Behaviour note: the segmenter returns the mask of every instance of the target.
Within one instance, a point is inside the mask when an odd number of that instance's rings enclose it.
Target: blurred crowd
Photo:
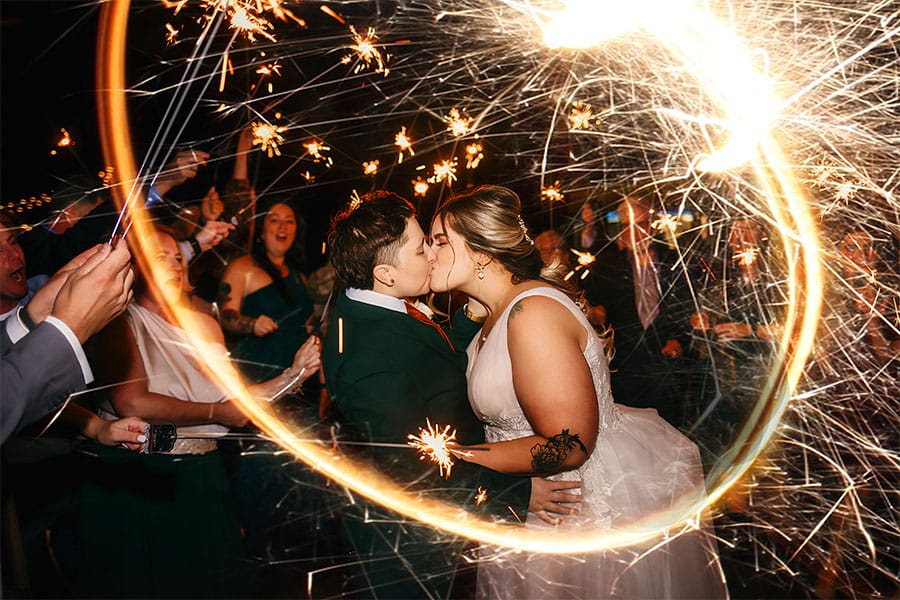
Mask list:
[[[349,552],[339,541],[340,514],[327,481],[265,439],[210,373],[234,373],[256,397],[275,404],[279,413],[313,435],[328,436],[339,423],[320,372],[320,342],[335,281],[331,263],[310,271],[304,256],[305,216],[299,198],[288,195],[257,196],[246,169],[251,137],[246,130],[237,137],[233,170],[227,183],[188,203],[171,199],[171,191],[194,178],[210,156],[199,149],[176,151],[142,195],[152,228],[153,251],[137,261],[132,231],[104,188],[96,185],[36,225],[10,205],[0,211],[0,317],[2,321],[3,577],[4,595],[96,597],[217,597],[281,595],[298,588],[300,575],[340,565]],[[709,471],[739,437],[785,341],[792,256],[770,223],[741,216],[717,220],[705,215],[666,210],[653,199],[625,195],[608,204],[587,200],[564,228],[544,230],[533,240],[543,259],[582,291],[582,308],[608,347],[615,402],[653,409],[697,443]],[[880,239],[864,222],[830,228],[828,287],[841,290],[825,308],[827,328],[812,368],[826,373],[843,354],[874,381],[897,381],[900,350],[900,267],[897,238]],[[340,577],[321,576],[310,596],[342,594]],[[463,299],[427,297],[439,318]],[[165,425],[175,425],[179,436],[167,446]],[[874,403],[865,418],[877,423],[881,408]],[[728,508],[741,512],[740,498]]]

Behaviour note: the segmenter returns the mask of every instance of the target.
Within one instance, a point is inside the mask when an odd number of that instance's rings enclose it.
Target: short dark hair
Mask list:
[[[415,208],[409,201],[391,192],[379,190],[362,195],[359,201],[337,214],[332,223],[329,239],[331,258],[338,281],[342,286],[371,290],[374,286],[373,268],[378,264],[393,264],[399,248],[404,243],[407,220],[415,216]]]

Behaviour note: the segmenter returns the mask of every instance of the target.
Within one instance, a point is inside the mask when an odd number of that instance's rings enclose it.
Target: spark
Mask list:
[[[166,42],[168,46],[175,43],[180,31],[173,26],[167,22],[165,26],[167,31],[166,38]]]
[[[57,147],[70,147],[75,145],[74,141],[67,130],[63,127],[60,131],[62,135],[59,139],[56,144]]]
[[[541,192],[541,199],[550,203],[557,202],[564,203],[565,196],[560,190],[560,181],[556,180],[552,185],[542,187]]]
[[[474,142],[466,146],[466,153],[467,161],[466,168],[470,170],[477,168],[480,162],[484,157],[482,144],[479,142]]]
[[[268,157],[271,158],[275,155],[280,156],[281,154],[279,147],[284,141],[282,134],[287,128],[283,126],[277,126],[263,122],[254,122],[251,124],[253,137],[252,144],[260,146],[260,150],[266,152]]]
[[[433,174],[427,181],[431,183],[438,183],[446,180],[449,185],[452,185],[456,178],[457,159],[455,157],[452,159],[443,161],[433,165]]]
[[[344,56],[341,61],[344,65],[355,61],[356,65],[353,73],[357,73],[374,65],[374,73],[383,73],[385,77],[389,74],[389,70],[386,66],[391,54],[382,54],[381,50],[373,43],[377,39],[374,29],[370,27],[364,35],[358,33],[352,24],[349,27],[353,42],[348,48],[354,52]]]
[[[363,162],[363,171],[365,175],[373,176],[377,174],[379,165],[379,160],[376,159],[371,161]]]
[[[411,182],[413,187],[414,196],[419,197],[425,197],[430,187],[428,181],[424,180],[420,176]]]
[[[313,158],[315,163],[324,162],[329,167],[331,167],[333,163],[331,157],[326,154],[332,149],[319,140],[314,139],[304,144],[307,154]]]
[[[398,163],[402,163],[404,158],[404,152],[408,152],[410,156],[414,156],[415,154],[412,144],[412,140],[407,133],[406,126],[402,126],[395,136],[395,144],[399,150]]]
[[[426,418],[426,428],[420,428],[418,435],[408,434],[409,445],[415,448],[421,453],[420,460],[429,460],[438,465],[441,476],[449,479],[454,462],[453,457],[453,450],[449,447],[456,444],[456,430],[451,430],[451,426],[447,425],[441,430],[439,425],[433,425]]]
[[[595,125],[598,125],[602,122],[599,116],[594,115],[593,110],[590,104],[579,100],[573,103],[568,119],[569,126],[570,130],[593,130]]]
[[[577,258],[578,265],[583,267],[592,264],[596,261],[595,255],[589,252],[585,252],[579,251],[575,249],[569,249]]]
[[[276,61],[272,63],[260,66],[255,72],[262,75],[266,76],[273,75],[281,76],[281,65]]]
[[[471,132],[472,119],[466,115],[464,111],[461,111],[454,107],[443,120],[447,123],[447,129],[452,133],[454,137],[461,137]]]
[[[98,176],[100,179],[104,187],[108,187],[112,184],[113,180],[113,175],[115,171],[112,166],[106,166],[103,170],[98,172]]]
[[[349,210],[352,211],[359,207],[363,202],[356,189],[352,190],[349,205]]]
[[[737,265],[748,267],[752,265],[756,262],[759,255],[759,248],[748,248],[733,254],[732,259]]]
[[[667,213],[661,213],[651,224],[651,229],[658,231],[663,231],[673,235],[679,226],[679,222],[678,218]]]
[[[487,490],[480,486],[479,485],[476,495],[474,499],[476,507],[484,503],[487,499],[488,495]]]

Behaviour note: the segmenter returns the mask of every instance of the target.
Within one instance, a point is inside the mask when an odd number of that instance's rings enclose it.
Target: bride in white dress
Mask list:
[[[470,403],[485,425],[488,452],[472,452],[466,459],[505,473],[546,475],[552,479],[581,480],[581,504],[577,515],[561,504],[557,513],[529,513],[526,527],[618,532],[690,495],[703,494],[703,472],[697,447],[650,409],[636,409],[614,404],[609,387],[609,373],[604,346],[553,269],[545,268],[521,219],[519,198],[509,189],[484,185],[439,207],[430,231],[436,258],[431,280],[433,291],[459,290],[488,309],[484,326],[468,348],[468,383]],[[578,556],[484,551],[486,560],[478,565],[478,598],[727,598],[714,539],[702,529],[677,537],[651,551],[646,546],[602,551]]]

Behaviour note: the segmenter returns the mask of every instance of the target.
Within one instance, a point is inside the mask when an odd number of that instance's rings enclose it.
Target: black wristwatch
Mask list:
[[[193,235],[187,239],[187,240],[191,247],[194,253],[195,257],[199,255],[203,252],[199,243],[194,235]]]

